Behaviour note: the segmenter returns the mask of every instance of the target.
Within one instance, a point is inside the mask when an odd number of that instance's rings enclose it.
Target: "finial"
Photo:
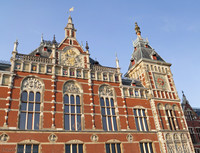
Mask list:
[[[14,47],[13,51],[17,52],[18,43],[19,45],[17,38],[15,43],[14,41]]]
[[[141,35],[140,27],[138,25],[136,21],[135,24],[135,30],[137,35]]]
[[[43,39],[43,34],[42,32],[41,38],[41,42],[42,44],[44,40]]]
[[[117,56],[117,52],[116,54],[116,67],[119,68],[120,68],[119,65],[119,61]]]
[[[52,43],[55,44],[57,43],[55,39],[55,34],[54,34]]]
[[[88,42],[86,40],[86,48],[85,46],[86,50],[89,50]]]

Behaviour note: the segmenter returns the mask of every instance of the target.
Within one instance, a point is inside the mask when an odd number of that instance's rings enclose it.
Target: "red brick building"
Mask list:
[[[172,153],[190,153],[194,151],[184,116],[177,93],[170,68],[171,64],[165,62],[156,51],[152,49],[147,40],[142,39],[140,29],[136,23],[135,27],[137,38],[133,43],[134,49],[130,62],[128,71],[123,79],[120,70],[118,59],[116,57],[116,68],[103,66],[99,62],[94,60],[90,56],[87,42],[85,51],[76,39],[76,31],[70,15],[65,31],[65,37],[61,43],[57,43],[54,37],[53,41],[45,41],[42,37],[40,46],[28,55],[22,54],[17,51],[18,42],[16,40],[11,59],[11,65],[2,63],[2,67],[0,73],[0,153],[7,153],[99,153],[164,153],[168,152]]]
[[[189,102],[186,97],[184,93],[183,92],[182,104],[182,108],[184,112],[185,116],[189,131],[192,141],[193,145],[194,145],[195,153],[200,153],[200,118],[197,111],[200,109],[195,109],[190,106]]]

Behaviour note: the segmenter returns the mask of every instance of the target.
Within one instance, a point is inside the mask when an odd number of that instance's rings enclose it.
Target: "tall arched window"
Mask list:
[[[171,106],[167,104],[165,108],[166,115],[167,117],[170,130],[177,130],[178,128],[178,126],[176,120],[176,115],[172,109],[172,107]]]
[[[71,81],[66,83],[65,82],[64,89],[64,129],[67,130],[77,131],[82,129],[81,116],[82,113],[81,108],[81,98],[80,89],[77,84]]]
[[[113,89],[106,85],[104,85],[100,87],[99,91],[100,97],[100,101],[101,109],[102,119],[103,129],[106,131],[117,131],[117,116],[115,110],[114,100],[114,96]]]
[[[32,77],[31,78],[27,78],[23,81],[22,85],[21,102],[20,107],[19,124],[19,128],[24,130],[28,129],[31,130],[35,130],[39,129],[40,122],[41,102],[41,96],[43,88],[43,85],[39,79]]]

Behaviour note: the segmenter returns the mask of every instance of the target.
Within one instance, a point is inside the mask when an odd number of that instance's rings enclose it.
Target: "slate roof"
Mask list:
[[[134,58],[135,64],[142,59],[148,59],[153,60],[152,57],[152,55],[155,55],[157,59],[157,61],[165,62],[161,57],[148,43],[148,41],[142,38],[139,38],[139,37],[134,41],[136,42],[133,42],[134,47],[134,51],[132,55],[131,60],[133,60]],[[134,65],[133,66],[131,62],[130,62],[128,70],[131,69]]]
[[[9,63],[11,62],[5,61],[0,61],[0,71],[10,71],[11,64]]]
[[[135,84],[137,88],[138,87],[143,87],[143,86],[140,80],[133,79],[127,78],[122,78],[122,83],[123,85],[132,86],[132,84]]]

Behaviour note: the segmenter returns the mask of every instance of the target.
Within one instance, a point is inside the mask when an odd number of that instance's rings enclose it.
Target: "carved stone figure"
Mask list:
[[[34,90],[38,90],[42,89],[42,84],[40,80],[34,77],[28,77],[30,78],[26,78],[23,82],[23,89]]]
[[[113,93],[113,89],[110,87],[106,85],[102,86],[101,86],[99,90],[100,94],[100,95],[107,96],[113,96],[114,94]]]
[[[67,82],[64,86],[64,92],[73,93],[80,93],[80,90],[78,86],[73,82]]]

